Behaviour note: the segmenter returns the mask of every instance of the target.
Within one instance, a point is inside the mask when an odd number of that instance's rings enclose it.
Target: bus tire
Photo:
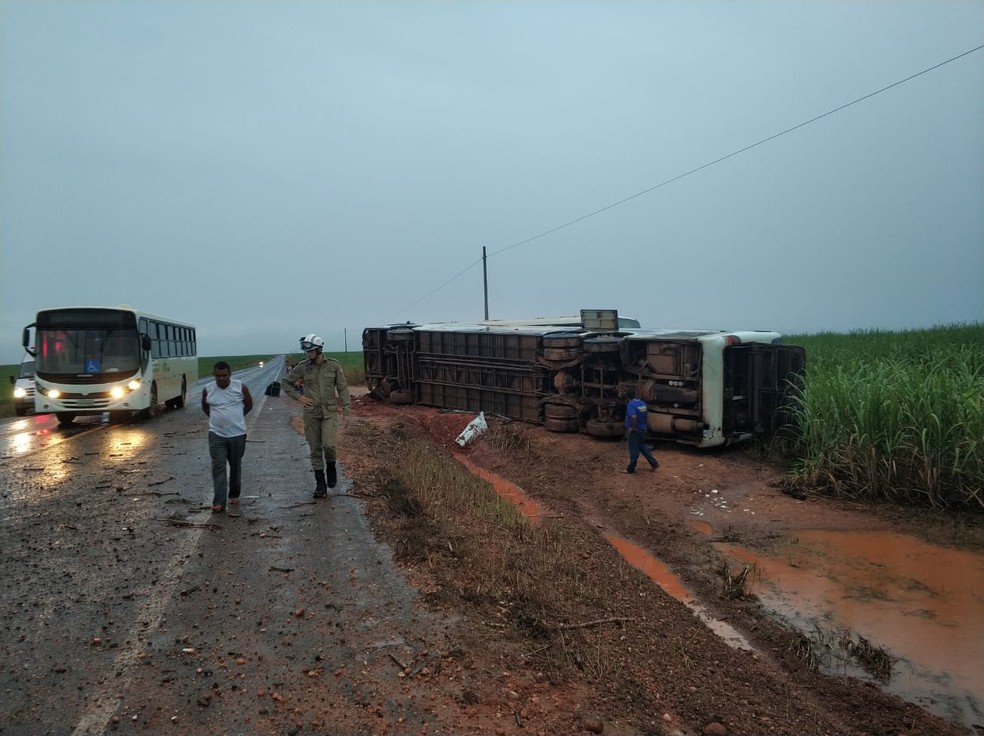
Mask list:
[[[578,408],[567,404],[559,404],[549,403],[544,405],[544,416],[548,419],[557,419],[562,420],[577,419],[578,415]]]
[[[76,418],[76,414],[71,412],[56,412],[56,416],[58,420],[59,426],[67,426],[72,424]]]
[[[179,409],[185,406],[186,398],[186,385],[185,378],[182,376],[182,383],[180,395],[172,399],[167,400],[165,403],[165,407],[172,409]]]
[[[414,400],[414,396],[412,392],[408,390],[394,390],[396,391],[391,391],[388,398],[390,402],[400,404],[412,404]]]
[[[594,437],[603,438],[613,438],[622,437],[625,433],[625,428],[623,422],[608,422],[597,419],[589,419],[585,429],[588,434]]]
[[[621,338],[611,337],[597,337],[593,338],[585,339],[583,343],[583,348],[585,352],[592,353],[619,353]]]
[[[396,328],[387,331],[386,335],[388,342],[408,342],[413,340],[414,334],[412,328],[406,327]]]
[[[572,336],[568,335],[566,336],[544,336],[542,344],[544,348],[578,348],[582,343],[582,338],[576,335]]]
[[[18,416],[25,416],[27,413],[27,408],[25,407],[16,407],[15,410],[15,414]]]
[[[581,357],[581,348],[560,348],[548,347],[543,349],[543,356],[545,360],[558,362],[575,360]]]
[[[156,415],[158,406],[158,390],[156,382],[154,382],[151,387],[150,402],[148,408],[144,410],[143,415],[146,418],[150,418]]]
[[[560,419],[548,418],[544,420],[543,425],[547,430],[555,432],[578,432],[580,428],[579,422],[576,418],[572,419]]]

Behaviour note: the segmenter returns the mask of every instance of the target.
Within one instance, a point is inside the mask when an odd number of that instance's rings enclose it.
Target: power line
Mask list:
[[[984,48],[983,44],[952,57],[895,82],[765,138],[631,195],[508,246],[488,253],[488,258],[501,254],[559,231],[645,195],[663,187],[767,143],[896,87],[978,51]],[[480,263],[482,259],[478,259],[461,271],[419,299],[403,308],[398,314],[421,302],[466,273]]]
[[[400,310],[397,314],[401,314],[407,311],[407,310],[423,301],[463,275],[477,265],[483,259],[477,259],[461,271],[447,280],[437,287],[418,299]]]
[[[489,253],[489,258],[553,233],[601,213],[637,198],[743,153],[822,119],[872,97],[909,81],[938,68],[984,48],[984,44],[884,87],[801,123],[774,134],[754,143],[641,191],[531,237],[496,251]]]

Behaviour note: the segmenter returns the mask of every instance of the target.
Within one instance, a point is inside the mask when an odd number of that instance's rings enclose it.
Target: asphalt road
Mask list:
[[[375,543],[345,475],[326,501],[314,503],[306,443],[295,427],[300,406],[286,397],[266,397],[263,388],[282,373],[282,358],[236,374],[254,395],[244,467],[242,516],[212,515],[206,418],[199,408],[202,380],[189,393],[186,408],[114,425],[100,417],[77,418],[75,426],[59,428],[53,416],[32,416],[0,422],[0,628],[0,735],[41,734],[163,733],[284,734],[332,720],[338,733],[362,733],[357,724],[367,703],[379,702],[377,717],[417,729],[426,717],[387,688],[398,688],[393,662],[412,662],[444,647],[440,624],[420,618],[412,590],[394,568],[387,551]]]

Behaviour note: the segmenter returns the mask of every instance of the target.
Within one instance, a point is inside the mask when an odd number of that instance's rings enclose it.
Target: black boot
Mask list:
[[[327,484],[328,488],[334,488],[337,483],[337,473],[335,461],[327,461]]]
[[[323,498],[327,496],[327,487],[325,474],[325,470],[315,470],[316,486],[313,496],[316,498]]]

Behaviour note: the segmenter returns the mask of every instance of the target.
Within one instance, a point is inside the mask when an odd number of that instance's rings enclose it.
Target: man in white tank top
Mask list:
[[[241,461],[244,454],[246,441],[246,426],[245,417],[253,407],[253,401],[247,386],[240,381],[232,379],[230,365],[223,360],[215,364],[213,372],[214,380],[205,386],[202,393],[202,409],[209,419],[209,431],[208,438],[213,484],[213,496],[212,513],[222,513],[225,509],[227,498],[230,504],[238,504],[241,491]]]

